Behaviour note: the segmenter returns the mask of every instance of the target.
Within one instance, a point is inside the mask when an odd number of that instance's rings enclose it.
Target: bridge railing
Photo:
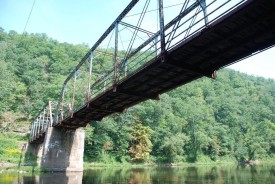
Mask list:
[[[53,126],[53,115],[56,110],[57,104],[57,102],[55,102],[49,101],[39,113],[36,117],[31,124],[31,126],[29,140],[30,143],[35,142],[39,142],[45,135],[45,133],[49,127]]]
[[[89,101],[101,94],[113,88],[119,83],[145,67],[151,61],[156,58],[165,56],[165,52],[168,52],[179,44],[187,40],[195,34],[210,26],[214,22],[247,0],[227,0],[223,1],[219,0],[178,0],[176,4],[170,4],[176,1],[164,0],[153,1],[147,0],[132,0],[131,2],[110,26],[69,75],[64,82],[53,121],[54,125],[58,124],[65,118],[72,117],[75,111],[87,105]]]
[[[211,26],[211,24],[237,7],[248,0],[226,0],[222,1],[218,0],[208,0],[207,3],[204,1],[197,1],[187,8],[185,10],[181,11],[177,18],[173,20],[165,26],[166,50],[170,50],[177,45],[193,36],[195,34],[201,31],[206,28]],[[200,5],[196,7],[197,3]]]

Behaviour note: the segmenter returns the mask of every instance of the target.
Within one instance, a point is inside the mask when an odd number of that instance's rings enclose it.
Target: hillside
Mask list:
[[[269,158],[274,156],[275,150],[275,81],[248,75],[226,69],[218,72],[218,78],[214,80],[203,78],[162,95],[159,101],[150,100],[131,108],[121,114],[116,114],[105,119],[101,122],[92,122],[86,129],[85,160],[109,163],[116,162],[194,162],[199,161],[204,162],[231,159],[235,159],[239,161]],[[65,43],[60,43],[44,34],[19,34],[13,31],[7,33],[0,27],[0,130],[26,133],[32,119],[44,105],[47,101],[57,99],[60,92],[62,83],[68,74],[86,53],[89,48],[85,45],[73,45]]]

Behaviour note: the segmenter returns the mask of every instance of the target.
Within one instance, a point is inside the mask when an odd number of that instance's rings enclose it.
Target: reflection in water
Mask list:
[[[206,183],[225,184],[223,183],[234,184],[250,183],[257,184],[275,184],[275,166],[257,166],[253,167],[231,166],[195,166],[193,167],[176,167],[172,168],[168,167],[126,168],[98,168],[84,171],[84,175],[82,172],[69,172],[65,173],[61,172],[33,173],[20,174],[15,172],[6,172],[0,173],[0,183],[19,183],[23,184],[34,183],[46,183],[61,184],[68,183],[72,184],[91,183],[95,184],[108,183],[143,184],[175,183],[186,184],[201,184]]]
[[[52,173],[48,172],[46,173],[42,173],[39,178],[39,183],[43,183],[45,184],[49,183],[54,184],[82,184],[83,172],[54,172]]]
[[[4,173],[0,174],[0,184],[4,183],[6,184],[10,183],[12,184],[16,183],[23,184],[31,184],[35,183],[48,184],[48,183],[53,184],[82,184],[83,172],[55,172],[35,173],[26,173],[24,174],[14,173],[6,172],[8,173]]]
[[[275,182],[274,166],[261,166],[251,167],[229,166],[197,166],[195,167],[177,167],[171,168],[167,167],[147,168],[132,169],[122,168],[103,168],[89,170],[85,171],[83,179],[83,183],[112,183],[145,184],[174,183],[189,184],[196,184],[213,183],[217,184],[232,183],[236,184],[241,183],[266,184],[274,184]]]

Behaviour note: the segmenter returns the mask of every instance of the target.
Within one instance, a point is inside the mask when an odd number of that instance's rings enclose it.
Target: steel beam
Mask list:
[[[143,99],[159,100],[160,99],[159,95],[152,96],[150,95],[146,95],[138,93],[131,91],[124,90],[120,89],[116,89],[115,93],[121,94],[123,95],[127,95],[133,97],[137,97]]]
[[[151,32],[136,26],[123,22],[120,22],[120,24],[126,27],[129,27],[135,30],[145,33],[149,35],[153,35],[155,34]]]
[[[132,0],[119,16],[117,18],[109,27],[103,34],[99,39],[93,46],[89,51],[82,59],[79,63],[75,68],[75,70],[78,70],[83,63],[87,60],[90,55],[90,53],[96,49],[115,27],[115,24],[121,21],[125,16],[136,4],[139,0]],[[72,72],[71,72],[64,82],[65,84],[70,80],[74,73]]]
[[[182,19],[182,18],[193,10],[198,6],[199,6],[199,4],[196,0],[194,3],[187,8],[186,9],[186,10],[181,13],[176,17],[164,26],[164,31],[168,29],[172,26],[177,22]],[[159,36],[160,35],[160,31],[159,31],[154,35],[152,36],[148,39],[142,44],[130,53],[129,54],[126,59],[127,60],[137,53],[151,42],[154,41],[155,37]]]
[[[207,25],[209,21],[208,20],[207,11],[206,7],[207,9],[206,1],[204,0],[196,0],[199,1],[201,7],[203,12],[204,16],[205,25]]]
[[[115,25],[115,41],[114,56],[114,76],[113,85],[116,85],[118,72],[118,63],[117,59],[118,51],[118,21]]]
[[[60,111],[61,102],[62,104],[64,100],[64,98],[66,85],[65,81],[62,87],[60,98],[59,98],[56,110],[54,113],[53,125],[57,125],[58,123],[58,115]]]
[[[159,33],[160,31],[160,36],[161,50],[161,54],[164,54],[166,50],[165,47],[165,36],[164,21],[163,5],[163,0],[158,0],[159,16],[159,23],[160,29]]]
[[[113,113],[120,113],[124,111],[123,109],[108,109],[110,108],[104,109],[98,106],[93,106],[95,105],[91,106],[87,109],[90,110],[92,110],[90,111],[95,110],[104,112]]]
[[[169,59],[170,62],[169,63],[165,62],[164,64],[170,66],[178,68],[187,72],[188,72],[200,75],[200,76],[204,76],[209,78],[213,78],[212,75],[213,71],[211,72],[209,72],[202,70],[199,68],[195,66],[193,66],[189,64],[185,63],[175,64],[172,62],[171,63],[171,59]]]
[[[93,61],[93,52],[91,52],[90,55],[90,60],[89,71],[89,75],[88,88],[88,92],[86,102],[89,102],[91,95],[91,85],[92,75]]]
[[[49,109],[50,123],[50,127],[52,127],[53,123],[52,110],[52,108],[51,103],[53,102],[49,101]],[[48,125],[48,127],[49,127],[49,126]]]

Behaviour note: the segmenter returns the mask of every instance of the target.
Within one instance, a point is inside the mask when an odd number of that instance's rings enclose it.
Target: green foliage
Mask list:
[[[85,159],[89,161],[109,163],[137,161],[169,162],[204,162],[225,160],[234,158],[239,161],[254,159],[266,159],[274,156],[275,150],[275,81],[246,75],[226,69],[219,72],[216,80],[202,78],[183,86],[162,95],[159,101],[150,100],[130,108],[124,113],[112,115],[101,122],[91,122],[90,126],[86,127],[85,154]],[[23,126],[28,127],[27,123],[37,114],[48,100],[54,100],[58,99],[62,84],[69,73],[86,53],[89,48],[85,45],[73,45],[58,42],[49,38],[44,34],[17,34],[14,30],[7,33],[0,28],[0,127],[1,132],[15,130]],[[95,62],[94,71],[98,73],[103,69],[102,63],[107,70],[112,69],[112,58],[100,56],[94,59],[103,63]],[[8,149],[16,149],[17,142],[3,142],[0,146],[0,155]],[[112,53],[112,48],[107,51]]]
[[[0,84],[1,88],[0,93],[0,114],[6,111],[14,111],[23,113],[28,117],[30,115],[35,116],[41,109],[48,100],[57,99],[61,90],[61,86],[66,76],[79,61],[88,49],[86,45],[79,45],[73,46],[66,43],[61,44],[56,41],[49,38],[44,34],[30,34],[18,35],[15,31],[11,31],[7,34],[1,28],[0,39]]]
[[[89,159],[89,156],[90,158],[92,154],[92,150],[91,148],[93,144],[92,145],[93,139],[93,134],[94,128],[88,125],[85,129],[85,148],[84,152],[85,150],[84,156],[85,154],[85,159]]]
[[[0,162],[4,162],[17,163],[20,161],[20,157],[23,153],[21,149],[22,145],[21,146],[21,141],[25,139],[24,136],[21,136],[17,134],[10,132],[0,133]]]
[[[13,93],[16,88],[15,89],[15,84],[16,84],[14,80],[14,76],[9,72],[7,64],[1,58],[0,61],[0,84],[1,88],[0,93],[0,113],[6,111],[10,110],[12,107],[12,103],[9,103],[15,100],[14,97],[14,93]]]
[[[153,132],[151,128],[147,126],[142,125],[141,122],[137,121],[135,125],[134,129],[132,133],[132,137],[131,144],[129,150],[129,152],[132,158],[131,160],[134,162],[136,162],[145,161],[149,159],[150,151],[151,153],[152,144],[150,139]]]
[[[177,160],[179,155],[184,155],[184,147],[188,142],[190,140],[188,136],[187,136],[183,133],[180,133],[173,135],[170,137],[165,137],[162,146],[160,147],[163,151],[163,153],[168,160],[167,161],[171,162],[180,161],[178,160]],[[183,161],[185,160],[180,160]]]

